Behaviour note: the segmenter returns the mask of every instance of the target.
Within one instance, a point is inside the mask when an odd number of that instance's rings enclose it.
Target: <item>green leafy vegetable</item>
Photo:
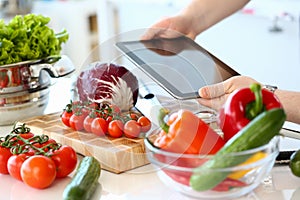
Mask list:
[[[61,45],[68,40],[69,36],[66,29],[59,33],[54,33],[54,30],[47,26],[51,18],[40,15],[28,14],[23,16],[17,15],[7,24],[5,24],[4,20],[0,20],[0,65],[4,65],[28,60],[32,60],[44,58],[53,55],[59,55],[62,48]]]

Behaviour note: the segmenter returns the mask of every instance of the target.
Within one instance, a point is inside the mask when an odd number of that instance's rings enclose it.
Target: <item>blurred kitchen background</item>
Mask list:
[[[198,36],[196,40],[200,45],[237,71],[241,74],[251,76],[263,83],[276,85],[281,88],[300,91],[300,0],[253,0],[239,12],[229,17]],[[64,48],[62,53],[67,55],[71,58],[75,65],[79,67],[86,63],[102,60],[105,53],[113,54],[116,49],[111,52],[101,52],[100,48],[95,47],[118,34],[139,29],[144,29],[163,17],[173,15],[191,1],[188,0],[93,0],[0,0],[0,16],[7,21],[15,15],[17,10],[25,13],[30,12],[45,15],[51,17],[51,27],[58,31],[64,28],[69,32],[70,38]],[[28,2],[32,4],[28,7],[26,6]]]

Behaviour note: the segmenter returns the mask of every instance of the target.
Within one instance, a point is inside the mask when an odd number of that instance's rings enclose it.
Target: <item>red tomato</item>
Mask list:
[[[108,116],[106,119],[106,120],[109,124],[113,119],[113,117],[112,116]]]
[[[123,129],[124,125],[122,121],[120,120],[114,120],[110,122],[108,126],[108,133],[111,137],[118,138],[122,136],[123,134]]]
[[[93,120],[96,118],[89,115],[87,116],[85,117],[87,118],[85,118],[83,123],[84,129],[86,132],[91,133],[91,125],[93,121]]]
[[[55,179],[56,175],[56,166],[53,160],[48,157],[41,155],[34,155],[25,160],[21,167],[21,177],[24,183],[34,188],[43,189],[48,187],[52,184]]]
[[[54,144],[58,145],[56,141],[57,140],[55,140],[51,138],[49,138],[48,141],[45,142],[41,144],[38,143],[37,145],[33,145],[39,148],[43,148],[44,151],[47,152],[53,147],[50,146],[56,145]],[[47,146],[49,147],[46,147]]]
[[[116,105],[112,105],[114,104],[108,106],[111,108],[113,114],[116,115],[120,114],[121,113],[121,109]]]
[[[14,178],[18,180],[22,181],[20,170],[22,165],[27,158],[27,155],[25,154],[20,154],[16,155],[12,155],[8,160],[7,166],[8,168],[9,174]]]
[[[54,151],[52,156],[51,157],[51,158],[54,162],[56,166],[56,177],[58,178],[62,178],[67,176],[76,168],[77,162],[77,155],[75,151],[72,147],[65,145],[62,146],[62,147],[57,150]]]
[[[126,122],[124,126],[124,130],[123,130],[126,137],[131,138],[135,138],[139,137],[139,135],[141,131],[141,126],[137,123],[138,122],[134,120],[130,120]]]
[[[82,107],[82,103],[79,101],[73,101],[71,105],[71,106],[73,113],[77,113],[81,112]]]
[[[91,111],[91,109],[86,107],[84,107],[83,109],[82,107],[81,114],[82,115],[85,117],[89,115]]]
[[[24,139],[29,139],[35,136],[34,135],[34,134],[30,132],[26,133],[18,133],[18,135]],[[15,145],[20,144],[18,145],[22,145],[25,143],[23,141],[19,140],[15,143]],[[17,140],[17,138],[12,139],[15,140]]]
[[[99,105],[98,104],[94,102],[90,102],[88,105],[89,108],[93,110],[98,110],[99,109]]]
[[[143,116],[139,117],[137,121],[141,127],[141,132],[145,132],[144,133],[150,130],[151,128],[151,122],[147,117]]]
[[[61,119],[63,123],[64,124],[69,127],[70,127],[70,119],[73,114],[73,112],[72,111],[68,112],[69,111],[64,110],[61,116]]]
[[[23,138],[25,139],[29,139],[35,136],[34,135],[34,134],[30,132],[26,133],[22,133],[18,134]]]
[[[82,130],[84,129],[83,122],[85,118],[85,116],[80,114],[79,115],[75,113],[70,117],[70,127],[75,130],[78,131]]]
[[[137,121],[138,119],[138,115],[134,113],[130,113],[130,118],[133,120]]]
[[[108,125],[106,120],[102,118],[98,118],[98,117],[94,119],[91,125],[91,132],[95,134],[96,135],[100,136],[104,136],[107,133]]]
[[[11,133],[16,134],[25,139],[29,139],[35,136],[34,135],[30,130],[31,129],[27,127],[26,124],[22,124],[22,125],[17,126],[19,127],[14,127],[14,128]],[[15,144],[20,144],[20,145],[24,144],[24,142],[20,140]],[[12,140],[16,139],[18,138],[15,138]]]
[[[7,166],[8,159],[12,156],[12,153],[11,153],[9,148],[4,147],[0,146],[0,173],[3,174],[9,174]]]

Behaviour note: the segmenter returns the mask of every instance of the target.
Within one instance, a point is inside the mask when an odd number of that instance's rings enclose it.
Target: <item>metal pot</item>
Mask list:
[[[67,56],[51,56],[43,59],[27,61],[11,64],[0,66],[0,95],[4,94],[13,93],[17,92],[24,91],[32,92],[49,86],[51,81],[50,82],[50,77],[54,78],[58,78],[72,73],[75,69],[73,65],[67,65],[61,66],[60,63],[65,62],[61,60],[68,60]],[[59,60],[62,62],[57,62]]]
[[[76,70],[69,58],[65,56],[52,56],[47,58],[33,61],[28,61],[6,65],[0,66],[0,125],[5,125],[14,123],[17,120],[22,119],[36,115],[41,115],[43,112],[48,102],[49,94],[49,88],[51,85],[51,78],[57,78],[65,76]]]
[[[5,125],[10,125],[14,123],[16,121],[43,114],[48,103],[50,90],[48,86],[45,88],[41,89],[31,93],[32,92],[26,92],[28,91],[22,92],[13,93],[6,95],[0,95],[0,126]]]

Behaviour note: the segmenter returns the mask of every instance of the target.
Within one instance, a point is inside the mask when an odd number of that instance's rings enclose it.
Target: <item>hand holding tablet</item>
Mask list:
[[[204,49],[192,40],[186,37],[178,37],[180,38],[166,39],[156,39],[141,41],[133,41],[117,42],[116,45],[135,65],[151,78],[159,85],[172,95],[175,99],[190,99],[199,98],[198,91],[203,86],[221,82],[231,77],[239,74]]]

